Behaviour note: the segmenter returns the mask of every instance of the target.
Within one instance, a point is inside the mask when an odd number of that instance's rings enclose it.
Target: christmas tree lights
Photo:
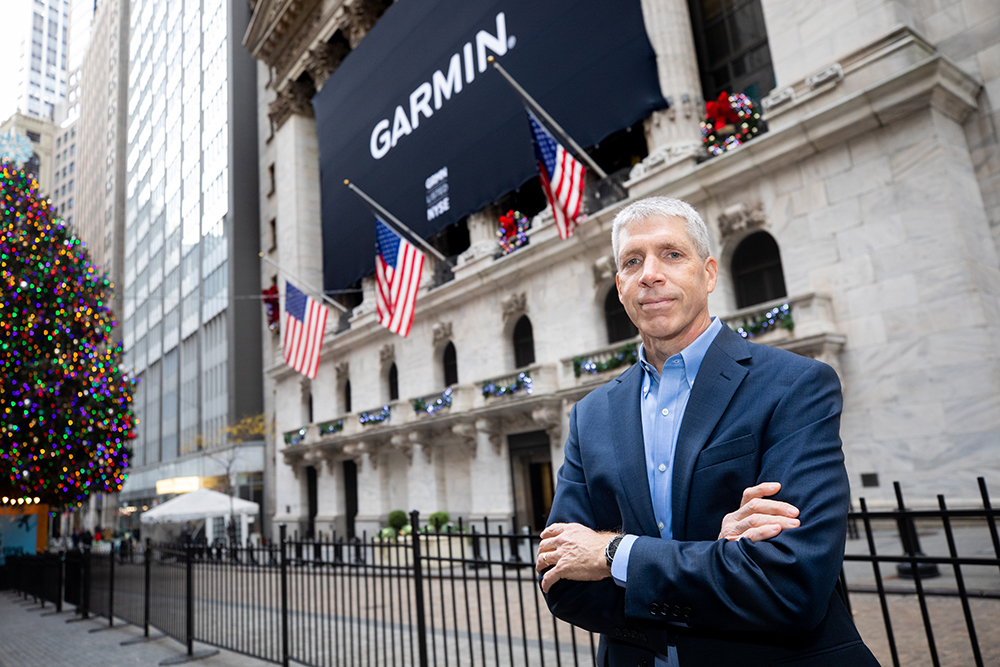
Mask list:
[[[121,343],[112,344],[111,333],[116,323],[108,305],[113,286],[105,275],[90,262],[87,250],[39,194],[37,180],[7,160],[0,160],[0,487],[12,496],[38,497],[52,506],[78,505],[91,493],[117,493],[124,483],[130,455],[129,443],[135,436],[131,403],[135,382],[120,370]]]

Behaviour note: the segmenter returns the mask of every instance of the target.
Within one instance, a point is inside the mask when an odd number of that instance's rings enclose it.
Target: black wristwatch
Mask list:
[[[606,547],[605,552],[607,565],[609,569],[612,567],[614,557],[618,547],[623,537],[622,535],[618,535],[611,540]]]

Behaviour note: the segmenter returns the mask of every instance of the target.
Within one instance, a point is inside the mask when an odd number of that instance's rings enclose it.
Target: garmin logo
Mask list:
[[[499,12],[496,17],[496,36],[482,29],[475,35],[475,49],[471,41],[464,44],[462,52],[454,54],[450,59],[446,73],[439,69],[433,72],[429,81],[420,84],[409,96],[408,109],[401,105],[396,106],[392,120],[382,119],[375,126],[370,136],[370,151],[373,158],[377,160],[385,156],[399,141],[403,136],[411,134],[419,127],[421,116],[429,118],[448,100],[462,91],[463,86],[473,83],[477,69],[480,74],[487,70],[487,48],[497,56],[502,56],[517,43],[514,36],[508,36],[504,12]]]

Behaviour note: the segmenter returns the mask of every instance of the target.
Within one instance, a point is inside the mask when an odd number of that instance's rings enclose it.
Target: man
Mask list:
[[[709,253],[707,229],[697,212],[683,201],[656,197],[633,203],[616,215],[612,232],[619,297],[641,335],[640,362],[575,405],[548,527],[542,534],[537,565],[550,609],[557,617],[601,634],[600,665],[692,667],[698,665],[876,665],[835,588],[844,552],[849,489],[838,430],[842,401],[837,374],[827,365],[783,351],[747,342],[708,313],[708,296],[715,288],[718,268]]]

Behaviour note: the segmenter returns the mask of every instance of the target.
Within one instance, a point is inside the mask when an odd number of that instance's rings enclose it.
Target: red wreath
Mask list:
[[[509,210],[506,215],[500,215],[499,220],[500,224],[504,231],[504,235],[508,238],[511,238],[517,234],[517,219],[513,210]]]
[[[723,91],[719,95],[715,101],[710,101],[706,103],[706,121],[711,123],[716,131],[722,130],[726,125],[735,125],[740,122],[739,116],[733,109],[727,92]]]

